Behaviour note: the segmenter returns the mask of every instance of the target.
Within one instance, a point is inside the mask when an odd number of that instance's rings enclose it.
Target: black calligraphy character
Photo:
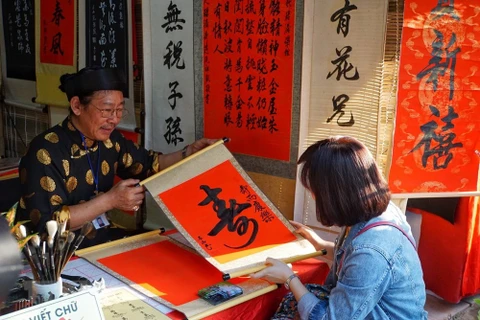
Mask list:
[[[266,20],[265,18],[260,18],[258,22],[257,29],[257,34],[259,35],[263,35],[268,33],[269,24]]]
[[[255,241],[258,230],[258,223],[255,219],[251,218],[250,219],[245,216],[240,216],[235,220],[238,215],[247,208],[251,207],[251,203],[239,203],[234,199],[229,199],[229,207],[226,206],[226,201],[218,198],[219,193],[222,192],[222,188],[213,188],[213,189],[206,185],[201,185],[200,187],[208,196],[197,205],[201,206],[205,206],[212,202],[213,209],[217,214],[217,216],[220,220],[208,234],[210,236],[215,236],[226,227],[229,232],[234,232],[236,231],[239,236],[245,235],[248,231],[250,223],[253,227],[253,229],[249,239],[246,243],[240,246],[236,247],[224,244],[226,247],[234,249],[240,249],[248,246]]]
[[[327,123],[331,122],[339,113],[339,116],[337,120],[337,125],[342,126],[349,127],[354,125],[355,121],[352,112],[350,112],[351,116],[349,121],[345,122],[340,122],[340,120],[345,113],[346,112],[342,110],[345,108],[345,104],[349,101],[349,96],[345,94],[342,94],[338,96],[334,96],[332,99],[333,107],[334,114],[330,117],[327,119]]]
[[[224,105],[225,109],[230,110],[232,110],[233,104],[233,99],[231,94],[225,94],[224,101]]]
[[[246,79],[245,81],[247,84],[247,90],[251,91],[252,89],[253,91],[253,86],[252,84],[255,79],[255,77],[250,74],[249,74]]]
[[[276,19],[273,19],[271,23],[270,24],[270,32],[272,36],[280,36],[280,29],[282,25],[281,22],[280,18]]]
[[[235,86],[237,86],[239,93],[241,90],[241,88],[244,83],[241,78],[242,77],[238,77],[237,82],[236,81]]]
[[[53,17],[51,21],[52,22],[53,22],[58,26],[59,26],[62,19],[66,19],[65,18],[63,15],[63,10],[60,5],[60,3],[58,0],[56,1],[55,10],[52,15]]]
[[[450,105],[448,108],[448,115],[440,119],[445,123],[438,134],[437,131],[438,126],[437,122],[433,120],[421,126],[420,128],[424,135],[421,140],[410,152],[420,149],[423,145],[424,149],[424,152],[422,156],[422,164],[425,169],[427,166],[428,158],[433,157],[433,169],[435,170],[447,168],[449,163],[453,159],[453,155],[450,151],[454,148],[458,148],[463,147],[463,143],[459,142],[453,144],[453,140],[456,138],[456,134],[452,132],[444,133],[448,130],[452,129],[454,126],[452,122],[454,119],[458,118],[458,114],[454,110]],[[436,107],[430,106],[433,115],[440,118],[440,112]]]
[[[452,18],[458,21],[460,21],[460,20],[459,16],[455,13],[454,8],[454,0],[438,0],[437,6],[433,9],[432,9],[431,13],[436,15],[433,20],[436,20],[446,15],[448,15]]]
[[[240,56],[237,60],[235,67],[235,71],[238,73],[241,73],[243,70],[242,59]]]
[[[335,72],[337,73],[336,80],[339,81],[342,76],[347,80],[359,80],[359,74],[356,67],[346,61],[350,56],[349,52],[353,51],[351,46],[345,46],[340,50],[336,49],[336,53],[338,57],[337,59],[331,61],[332,64],[336,66],[335,70],[328,73],[327,78],[328,80]],[[355,68],[355,72],[352,76],[348,76],[347,73],[354,70],[351,69]]]
[[[270,3],[269,7],[271,15],[274,16],[276,16],[280,14],[280,1],[278,0],[271,0]]]
[[[239,111],[237,115],[236,122],[237,129],[238,128],[242,128],[243,124],[243,119],[241,111]]]
[[[256,14],[255,5],[255,1],[253,0],[248,0],[247,4],[245,6],[245,12],[248,14]]]
[[[168,98],[169,103],[173,111],[175,109],[177,101],[177,99],[179,99],[183,98],[183,94],[179,92],[176,91],[177,86],[179,85],[178,81],[172,81],[174,82],[169,82],[169,87],[171,91],[171,93]],[[173,102],[170,101],[173,100]]]
[[[231,92],[232,90],[232,80],[229,74],[227,74],[225,78],[225,79],[224,83],[225,87],[224,91],[227,92]]]
[[[265,15],[265,8],[266,10],[265,0],[260,0],[259,13],[260,16],[264,17]]]
[[[168,21],[160,26],[165,29],[165,33],[169,33],[167,32],[177,30],[182,30],[183,28],[182,24],[186,23],[184,19],[179,18],[179,16],[182,11],[178,9],[177,5],[172,2],[174,1],[171,1],[169,5],[167,10],[168,10],[166,15],[164,16],[164,20]]]
[[[337,30],[337,34],[340,34],[341,31],[342,33],[345,38],[348,34],[349,30],[349,24],[351,17],[348,13],[350,11],[358,9],[355,5],[351,5],[349,0],[345,0],[345,4],[343,8],[340,9],[333,13],[331,17],[331,22],[335,22],[338,21]]]
[[[441,31],[435,30],[434,31],[437,37],[432,44],[432,51],[431,53],[432,57],[429,61],[429,65],[416,75],[418,80],[428,75],[427,83],[432,83],[434,92],[436,92],[438,87],[438,76],[444,76],[447,70],[450,70],[450,77],[449,81],[450,89],[449,99],[452,100],[454,92],[454,78],[456,62],[456,56],[460,51],[459,47],[451,51],[449,50],[456,42],[456,34],[453,32],[451,38],[445,49],[443,49],[444,43],[444,37]],[[446,60],[442,62],[444,55]]]
[[[166,49],[169,51],[163,56],[164,60],[164,65],[168,65],[167,66],[169,70],[172,66],[174,66],[178,69],[185,69],[185,63],[182,57],[182,59],[181,60],[181,56],[183,49],[181,48],[182,44],[182,41],[178,41],[177,43],[173,43],[173,41],[170,41]]]
[[[269,85],[270,90],[269,91],[270,95],[276,94],[277,92],[277,88],[278,90],[279,85],[275,80],[275,78],[272,78],[272,80]]]
[[[257,109],[260,110],[264,110],[266,107],[266,98],[264,97],[258,97],[258,99],[256,105]]]
[[[254,130],[256,128],[255,126],[257,119],[257,118],[254,112],[253,114],[247,114],[246,126],[247,130]]]
[[[246,34],[247,36],[255,33],[254,29],[255,30],[254,24],[255,20],[253,19],[247,19],[246,22]]]
[[[227,126],[228,128],[229,125],[235,123],[232,120],[231,112],[229,111],[225,114],[224,118],[224,122],[225,126]]]
[[[270,115],[274,115],[277,114],[276,99],[275,97],[271,97],[269,104],[269,108],[268,110]]]
[[[259,116],[256,123],[257,128],[262,129],[260,130],[265,130],[267,127],[267,120],[266,116]]]
[[[62,34],[63,33],[59,32],[53,36],[52,41],[52,45],[50,51],[51,52],[56,55],[59,53],[63,56],[64,55],[64,51],[61,48],[61,42]]]
[[[182,142],[185,140],[181,137],[177,135],[182,134],[182,131],[180,127],[181,120],[182,119],[178,117],[174,120],[171,116],[165,121],[167,124],[167,131],[164,135],[165,140],[166,140],[169,145],[173,143],[176,146],[178,142]]]
[[[233,0],[235,1],[234,6],[234,13],[240,12],[238,13],[243,14],[244,7],[243,2],[243,0]]]
[[[275,118],[275,117],[276,116],[272,115],[269,121],[268,128],[269,132],[272,134],[277,131],[278,131],[277,124]]]

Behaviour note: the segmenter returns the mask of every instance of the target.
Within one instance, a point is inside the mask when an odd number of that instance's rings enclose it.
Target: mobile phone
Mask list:
[[[243,292],[242,288],[238,286],[231,283],[224,281],[226,282],[221,282],[205,288],[199,290],[198,295],[203,299],[213,305],[217,305],[233,298],[242,294]]]

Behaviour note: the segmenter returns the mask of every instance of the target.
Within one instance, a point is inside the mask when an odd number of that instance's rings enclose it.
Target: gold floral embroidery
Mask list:
[[[143,165],[139,163],[135,163],[130,169],[130,171],[133,175],[137,175],[137,174],[141,173],[141,172],[143,169]]]
[[[26,168],[22,168],[20,171],[20,180],[21,184],[25,184],[25,183],[27,179],[27,172]]]
[[[66,185],[68,192],[70,193],[76,189],[77,185],[77,179],[74,177],[70,177],[67,182]]]
[[[70,121],[69,121],[67,125],[68,129],[72,131],[76,131],[75,127],[74,127]]]
[[[26,209],[26,206],[25,201],[23,196],[22,196],[19,201],[19,204],[22,209]]]
[[[106,139],[108,140],[104,141],[104,144],[107,149],[109,149],[113,147],[113,143],[112,142],[110,139]]]
[[[56,186],[55,182],[51,177],[45,176],[40,179],[40,184],[41,186],[45,191],[52,192],[55,190]]]
[[[110,169],[109,165],[108,165],[107,161],[103,160],[105,161],[102,161],[101,170],[102,170],[102,174],[105,176],[109,173]]]
[[[125,153],[122,158],[123,163],[125,167],[125,168],[129,168],[132,164],[133,163],[133,159],[131,155],[129,153]]]
[[[62,160],[62,162],[66,177],[67,176],[69,176],[69,161],[67,160]]]
[[[91,169],[89,169],[86,173],[85,177],[86,181],[89,185],[93,185],[94,183],[93,174]]]
[[[51,158],[47,150],[45,149],[41,149],[37,151],[36,155],[39,162],[45,165],[49,165],[51,162]]]
[[[46,134],[44,138],[48,141],[52,143],[57,143],[59,142],[59,138],[57,134],[53,132],[49,132],[51,133]]]
[[[62,198],[58,195],[54,195],[50,198],[50,202],[52,206],[61,205],[63,202]]]
[[[153,162],[152,167],[152,168],[154,171],[156,173],[160,171],[159,156],[160,155],[156,155]]]
[[[89,138],[85,137],[85,142],[84,144],[82,143],[83,146],[85,147],[85,146],[89,148],[92,147],[95,142],[95,141]]]
[[[120,152],[120,146],[118,142],[115,142],[115,148],[117,152]]]

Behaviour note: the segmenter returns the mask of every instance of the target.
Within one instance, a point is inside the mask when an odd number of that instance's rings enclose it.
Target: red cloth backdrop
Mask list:
[[[404,18],[399,75],[398,98],[391,170],[389,176],[389,183],[393,193],[448,192],[471,191],[477,189],[479,162],[474,150],[480,146],[480,108],[479,71],[480,51],[477,44],[480,36],[480,30],[473,21],[478,20],[478,6],[472,5],[470,0],[441,1],[435,0],[406,0]]]
[[[203,12],[204,56],[204,133],[206,137],[215,138],[226,136],[232,139],[227,146],[231,152],[287,161],[290,159],[290,144],[292,101],[295,0],[282,0],[270,5],[256,1],[232,1],[212,0],[204,2]]]
[[[480,292],[480,210],[479,197],[465,197],[460,199],[455,215],[455,220],[453,224],[432,213],[411,207],[408,210],[422,215],[421,233],[418,250],[423,269],[426,287],[447,301],[457,303],[464,297]]]

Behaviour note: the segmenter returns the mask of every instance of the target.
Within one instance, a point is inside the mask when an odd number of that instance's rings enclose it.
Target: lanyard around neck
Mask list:
[[[81,140],[82,138],[82,143],[86,152],[87,159],[89,164],[89,166],[92,172],[95,185],[95,190],[97,194],[99,190],[99,181],[100,161],[100,145],[98,142],[98,151],[97,166],[97,170],[95,171],[93,167],[91,159],[89,155],[89,151],[86,144],[85,136],[80,132]]]

